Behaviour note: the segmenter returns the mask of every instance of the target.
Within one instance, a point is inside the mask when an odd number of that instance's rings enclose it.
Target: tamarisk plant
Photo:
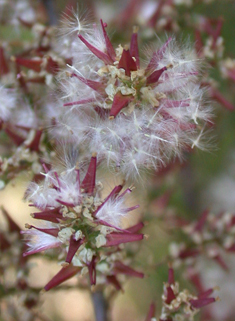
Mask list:
[[[0,159],[2,178],[0,188],[19,171],[30,170],[33,178],[26,191],[25,199],[38,210],[31,214],[36,223],[24,225],[27,229],[21,232],[28,248],[23,248],[22,243],[15,244],[12,235],[0,233],[0,248],[6,258],[17,248],[17,267],[31,259],[30,255],[44,256],[49,253],[61,266],[61,270],[43,287],[46,292],[78,274],[87,286],[104,290],[110,285],[117,290],[123,289],[123,276],[144,277],[144,271],[134,268],[136,251],[128,248],[132,242],[143,241],[145,236],[141,229],[145,226],[141,220],[127,225],[131,212],[137,209],[139,205],[126,205],[133,188],[132,181],[137,184],[146,177],[146,170],[158,171],[176,159],[182,160],[185,153],[197,148],[208,149],[210,140],[207,136],[207,126],[212,123],[212,106],[205,96],[205,86],[202,82],[201,75],[203,64],[197,52],[193,50],[188,42],[179,43],[173,35],[164,42],[159,42],[155,49],[141,49],[138,37],[138,27],[134,27],[129,44],[115,46],[108,35],[106,23],[101,20],[99,24],[90,25],[85,18],[80,19],[74,12],[72,17],[66,17],[60,30],[61,37],[57,43],[52,42],[53,31],[49,28],[34,27],[33,21],[29,24],[22,18],[18,22],[40,33],[38,44],[29,50],[25,50],[7,60],[4,51],[0,46],[0,66],[4,82],[0,89],[0,125],[4,132],[16,145],[12,156]],[[180,291],[170,267],[168,281],[164,286],[162,300],[163,306],[160,321],[192,320],[200,308],[216,301],[210,297],[212,290],[195,296],[186,290]],[[98,181],[97,174],[101,168],[120,182],[107,192],[110,188],[106,178]],[[32,306],[36,305],[38,291],[30,287],[26,281],[18,284],[16,280],[16,289],[32,291],[35,295]],[[52,161],[60,146],[66,147],[60,161]],[[45,97],[39,101],[35,84],[40,85]],[[153,306],[151,306],[147,321],[154,320]],[[40,112],[30,107],[36,102],[41,105]],[[17,79],[12,84],[6,81],[9,74]],[[12,233],[10,216],[4,212]],[[20,232],[17,226],[17,242],[20,238]],[[234,251],[234,244],[230,242],[230,251]],[[8,269],[3,260],[3,270]],[[33,320],[34,315],[30,315],[28,320]],[[16,74],[9,69],[16,68]],[[26,294],[24,304],[28,303]],[[53,149],[49,153],[48,146]]]

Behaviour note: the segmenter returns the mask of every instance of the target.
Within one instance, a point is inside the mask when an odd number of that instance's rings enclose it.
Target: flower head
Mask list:
[[[79,145],[83,142],[86,146],[84,153],[96,150],[99,161],[106,161],[108,166],[118,168],[126,177],[139,175],[143,168],[157,168],[165,165],[175,157],[182,157],[182,151],[197,146],[203,146],[199,143],[204,131],[204,123],[210,120],[211,114],[211,108],[204,98],[204,91],[200,86],[198,79],[200,64],[193,51],[187,46],[179,46],[174,38],[170,38],[157,50],[151,53],[147,63],[141,61],[138,44],[138,28],[134,27],[129,46],[119,46],[114,48],[106,32],[107,25],[101,20],[100,28],[95,24],[92,31],[79,30],[76,48],[71,54],[72,63],[66,73],[66,77],[60,79],[65,101],[63,108],[57,109],[56,116],[56,126],[66,131],[67,139]],[[58,135],[58,131],[54,131],[55,135]]]
[[[168,277],[168,282],[164,284],[164,293],[162,297],[162,304],[163,302],[162,312],[160,317],[160,321],[169,321],[184,320],[185,318],[189,320],[193,320],[195,315],[199,312],[199,309],[218,300],[218,298],[210,297],[214,290],[215,289],[209,289],[197,295],[193,295],[186,289],[180,291],[178,282],[175,282],[174,276],[174,272],[172,268],[169,268]]]
[[[31,214],[35,218],[45,222],[44,226],[34,226],[26,224],[27,230],[22,232],[27,240],[28,250],[24,253],[25,256],[53,248],[61,248],[62,253],[62,257],[64,257],[63,268],[59,274],[46,289],[56,286],[61,279],[65,280],[80,271],[84,274],[88,273],[90,278],[91,285],[96,284],[96,274],[97,270],[103,276],[102,280],[109,276],[113,278],[118,273],[137,275],[142,278],[144,275],[127,267],[122,261],[124,256],[120,253],[119,244],[127,243],[142,240],[144,235],[137,232],[143,227],[142,223],[138,224],[134,228],[122,229],[122,218],[126,216],[129,212],[139,207],[138,206],[126,207],[124,203],[125,196],[132,191],[129,187],[121,193],[123,188],[123,184],[115,186],[105,199],[101,199],[101,184],[96,182],[96,154],[92,155],[86,174],[82,173],[77,164],[60,172],[53,168],[49,170],[45,164],[45,178],[42,185],[31,183],[27,192],[27,198],[41,211]],[[83,179],[79,178],[83,175]],[[72,267],[68,267],[71,263]]]

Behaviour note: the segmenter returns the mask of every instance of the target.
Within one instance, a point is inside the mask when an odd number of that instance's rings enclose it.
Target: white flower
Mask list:
[[[85,158],[95,150],[99,161],[105,161],[108,167],[118,169],[126,177],[139,177],[144,169],[157,169],[168,164],[173,159],[177,157],[182,158],[183,150],[196,147],[206,149],[205,137],[207,132],[204,123],[210,121],[212,113],[210,104],[205,100],[204,95],[205,90],[201,88],[198,78],[201,63],[196,57],[189,44],[179,45],[174,39],[170,38],[158,50],[147,54],[150,56],[148,64],[140,64],[140,59],[137,47],[133,45],[133,39],[137,39],[137,28],[133,32],[130,49],[120,46],[115,50],[108,37],[105,29],[105,25],[101,20],[101,28],[96,25],[92,28],[78,29],[77,49],[71,52],[73,63],[68,69],[68,74],[62,73],[60,80],[65,104],[53,111],[53,105],[50,112],[55,118],[55,125],[52,130],[52,135],[57,138],[64,134],[67,141],[75,143]]]

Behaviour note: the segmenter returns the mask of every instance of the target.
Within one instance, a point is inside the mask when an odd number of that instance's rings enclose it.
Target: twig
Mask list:
[[[92,299],[94,308],[95,316],[96,321],[107,321],[107,304],[102,291],[98,291],[93,293],[92,294]]]

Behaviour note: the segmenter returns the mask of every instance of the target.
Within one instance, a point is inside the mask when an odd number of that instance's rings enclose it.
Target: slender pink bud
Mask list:
[[[172,40],[172,37],[170,37],[160,49],[156,52],[154,52],[152,57],[146,69],[146,73],[150,72],[155,69],[158,65],[158,62],[162,59],[167,48],[169,44]]]
[[[121,68],[125,70],[125,74],[130,77],[130,72],[132,71],[136,71],[137,69],[137,65],[136,63],[131,56],[129,50],[123,49],[122,55],[119,62],[118,67],[119,68]]]
[[[42,228],[39,228],[32,225],[26,224],[25,227],[29,229],[33,228],[37,230],[50,235],[56,237],[58,236],[59,229],[55,228],[46,229]]]
[[[1,76],[7,74],[9,71],[9,69],[7,61],[4,54],[4,50],[2,46],[0,46],[0,74]]]
[[[146,84],[148,85],[154,83],[156,83],[159,79],[163,72],[167,70],[167,67],[164,67],[160,69],[155,71],[149,76],[147,78]]]
[[[139,28],[135,27],[134,28],[131,39],[130,48],[130,54],[132,58],[133,56],[136,60],[136,65],[138,69],[140,66],[139,54],[138,45],[138,29]]]
[[[106,64],[113,64],[113,60],[105,53],[96,48],[87,41],[83,36],[79,34],[78,37],[88,48],[91,52],[104,62]]]
[[[191,300],[189,301],[192,307],[197,309],[200,308],[201,308],[216,301],[216,299],[214,298],[203,298],[199,299]]]
[[[103,93],[104,91],[104,85],[102,83],[95,81],[87,79],[77,75],[78,74],[73,73],[71,76],[73,77],[74,76],[77,78],[89,87],[98,92]]]
[[[101,206],[106,202],[111,199],[115,199],[118,195],[122,189],[123,187],[124,186],[120,184],[120,185],[115,186],[109,195],[105,198],[104,202]]]
[[[220,93],[217,89],[213,88],[213,90],[211,87],[211,97],[216,100],[227,109],[231,111],[234,111],[235,107]]]
[[[156,304],[152,303],[151,304],[149,308],[148,314],[145,320],[146,321],[151,321],[151,320],[155,315],[155,308],[156,310],[155,305]]]
[[[6,133],[12,140],[17,146],[19,146],[24,142],[24,138],[23,138],[16,133],[8,126],[4,126],[3,128]]]
[[[120,233],[113,232],[105,236],[107,241],[104,247],[116,246],[123,243],[126,243],[138,241],[143,239],[144,235],[142,234],[121,233]]]
[[[29,69],[31,69],[37,72],[40,72],[41,70],[42,59],[30,59],[18,57],[12,57],[11,59],[17,64],[21,66],[23,66]]]
[[[129,233],[130,232],[126,229],[123,229],[118,227],[106,222],[107,221],[102,220],[98,219],[100,220],[95,221],[99,226],[99,224],[113,228],[118,231],[123,232]],[[96,215],[94,214],[93,214],[94,216]]]
[[[145,223],[142,222],[138,223],[135,225],[127,229],[127,231],[129,231],[131,233],[136,233],[140,231],[144,226],[144,224]]]
[[[86,104],[92,102],[96,101],[92,98],[88,99],[83,99],[81,100],[68,103],[66,103],[62,106],[70,106]]]
[[[170,304],[175,298],[176,300],[176,297],[171,287],[169,285],[166,290],[167,294],[166,292],[166,297],[165,302],[166,304]]]
[[[71,266],[64,267],[48,282],[44,288],[47,291],[57,286],[62,283],[71,278],[79,272],[81,268],[70,265]]]
[[[60,70],[58,63],[49,56],[48,58],[47,56],[47,60],[46,71],[54,75],[55,74]]]
[[[80,187],[84,189],[86,193],[93,194],[94,192],[96,177],[96,170],[97,160],[96,155],[94,152],[94,156],[91,157],[91,160],[86,174],[84,179],[83,180]]]
[[[228,266],[225,262],[223,258],[222,258],[220,254],[216,254],[213,258],[225,271],[229,271],[229,267]]]
[[[106,45],[107,52],[110,58],[114,61],[115,61],[115,57],[116,57],[115,51],[111,42],[106,32],[105,28],[107,25],[106,23],[105,26],[102,20],[103,19],[100,19],[101,24],[104,37]]]
[[[175,283],[174,275],[174,271],[173,268],[169,268],[168,275],[168,282],[171,286],[172,285]]]
[[[123,274],[140,278],[144,278],[144,273],[140,272],[137,271],[133,269],[128,266],[124,265],[121,261],[116,261],[114,267],[114,269],[115,273],[120,274],[118,273]]]
[[[67,263],[71,263],[72,260],[77,251],[84,241],[84,240],[81,239],[77,241],[74,239],[74,235],[71,235],[70,240],[68,251],[67,255],[66,260]]]
[[[212,288],[208,289],[209,290],[203,292],[198,295],[198,299],[206,298],[211,295],[214,291],[214,290],[215,289]]]
[[[61,213],[59,213],[59,208],[54,209],[41,212],[32,213],[31,215],[33,218],[42,220],[49,221],[54,223],[58,223],[63,217]]]
[[[116,117],[119,112],[128,105],[133,98],[133,96],[131,95],[123,95],[119,92],[115,94],[112,105],[110,112],[110,118],[115,117]]]
[[[155,11],[151,17],[148,22],[148,24],[151,28],[155,28],[156,23],[161,13],[162,8],[164,4],[165,0],[160,0],[158,3],[157,9]]]

